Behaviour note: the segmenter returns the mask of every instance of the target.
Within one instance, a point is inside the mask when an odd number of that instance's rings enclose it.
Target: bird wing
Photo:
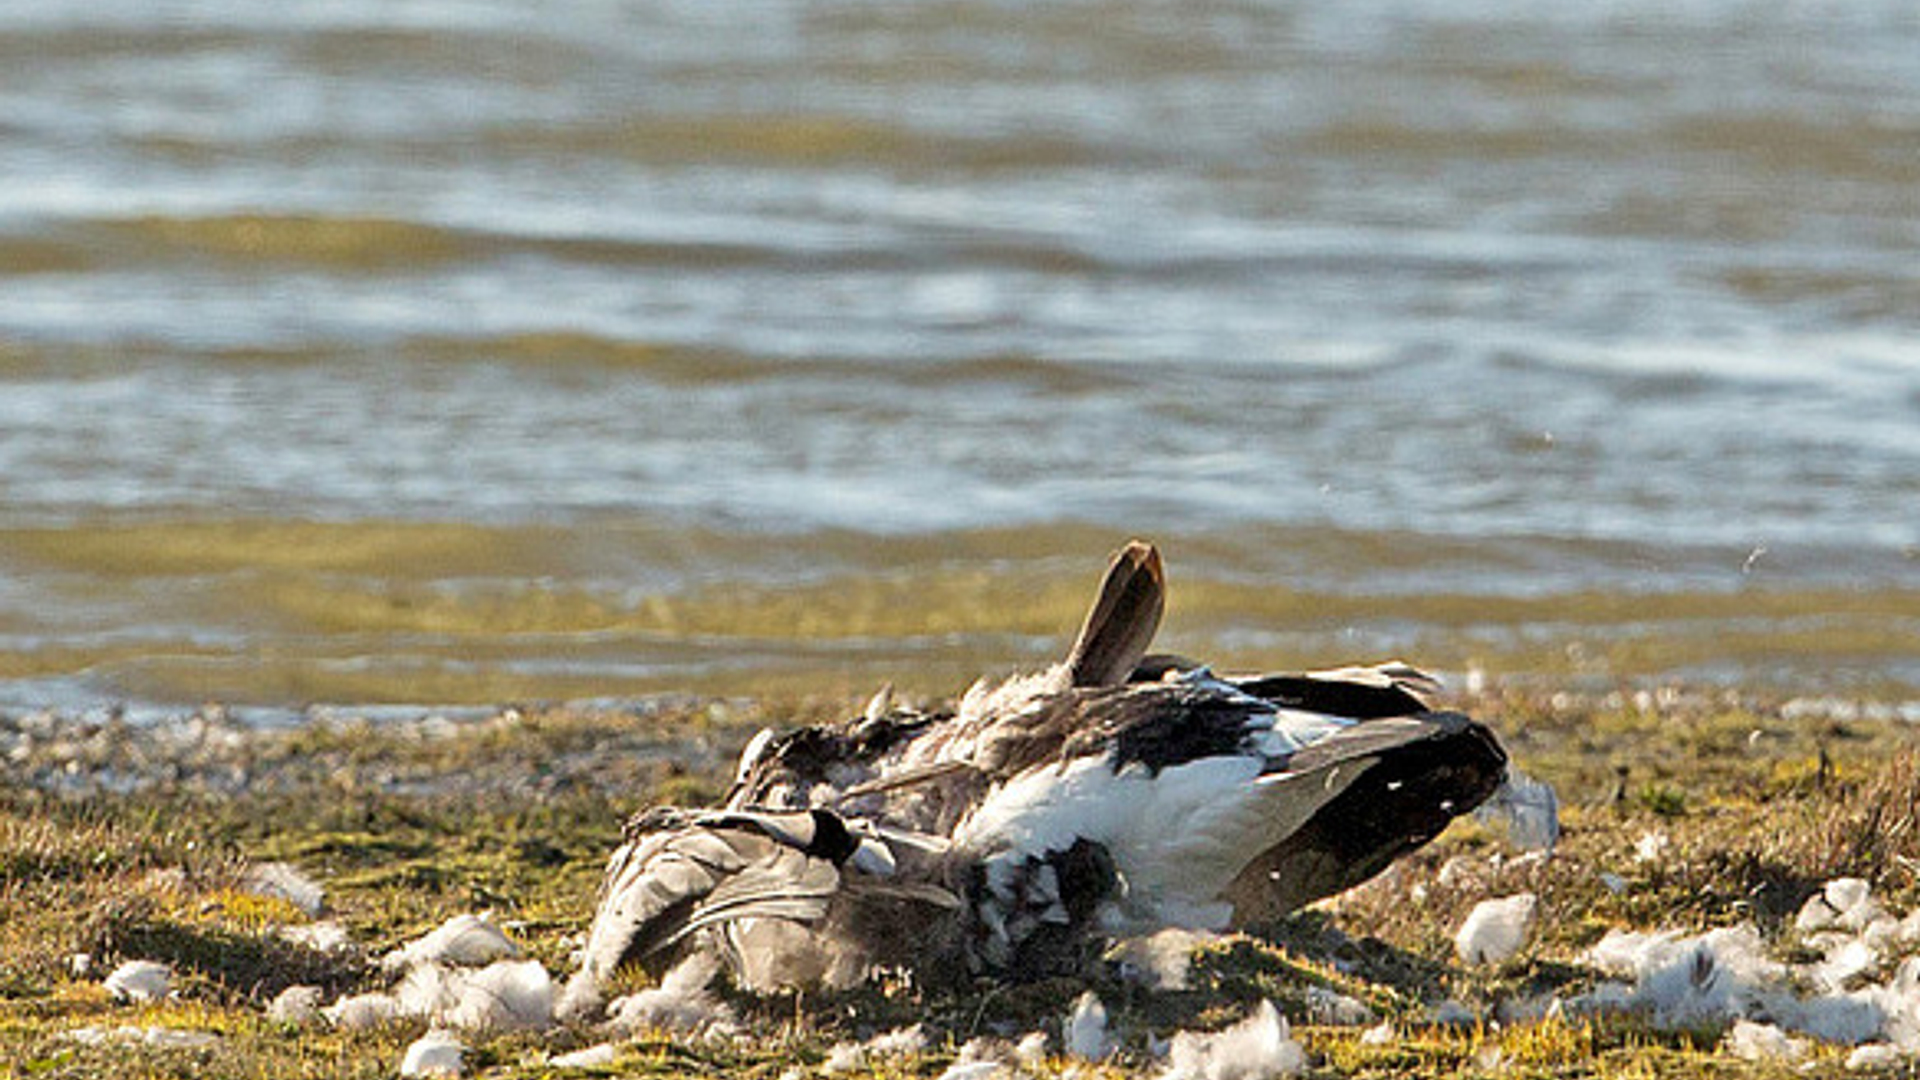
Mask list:
[[[628,960],[642,960],[673,947],[699,928],[724,920],[759,916],[806,922],[821,919],[841,877],[833,861],[802,850],[814,837],[806,814],[734,814],[688,817],[669,830],[639,834],[612,854],[583,956],[582,971],[602,981]]]
[[[1440,833],[1453,818],[1474,809],[1491,795],[1506,774],[1507,756],[1489,729],[1461,714],[1438,712],[1359,723],[1298,751],[1280,769],[1261,778],[1262,784],[1316,788],[1332,791],[1297,828],[1253,859],[1226,891],[1239,924],[1274,917],[1358,884]]]
[[[1360,720],[1370,720],[1424,713],[1428,708],[1420,695],[1438,692],[1439,684],[1435,679],[1403,663],[1391,662],[1371,667],[1352,667],[1313,672],[1236,677],[1230,681],[1243,692],[1282,707],[1324,713]]]

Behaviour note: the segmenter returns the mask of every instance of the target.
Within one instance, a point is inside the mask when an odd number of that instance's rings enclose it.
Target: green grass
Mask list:
[[[557,977],[588,918],[601,866],[626,814],[655,801],[701,802],[720,793],[728,759],[759,724],[814,721],[858,708],[842,700],[752,705],[691,701],[636,712],[512,711],[470,724],[312,725],[286,732],[246,733],[216,722],[159,735],[112,724],[35,729],[7,719],[0,791],[0,1075],[15,1077],[390,1077],[424,1021],[353,1033],[269,1023],[263,1008],[283,987],[305,982],[335,994],[380,988],[376,957],[457,913],[489,909]],[[1357,1029],[1295,1025],[1319,1076],[1721,1077],[1788,1075],[1786,1066],[1748,1064],[1718,1051],[1718,1030],[1670,1034],[1624,1019],[1448,1029],[1422,1022],[1435,1003],[1455,999],[1485,1016],[1517,996],[1577,992],[1597,979],[1578,957],[1610,928],[1711,927],[1750,919],[1776,933],[1823,880],[1842,874],[1864,875],[1898,912],[1920,904],[1920,780],[1905,731],[1886,723],[1786,720],[1770,703],[1691,695],[1647,703],[1498,694],[1459,703],[1494,724],[1526,771],[1556,784],[1563,801],[1564,840],[1553,860],[1516,860],[1497,836],[1469,819],[1370,884],[1312,910],[1202,950],[1188,991],[1151,992],[1106,976],[1095,980],[1124,1048],[1109,1073],[1153,1075],[1147,1037],[1230,1023],[1263,997],[1299,1020],[1313,986],[1354,995],[1397,1026],[1392,1044],[1363,1046]],[[902,984],[737,1004],[753,1037],[739,1044],[650,1037],[623,1044],[617,1065],[584,1075],[775,1077],[818,1070],[833,1043],[924,1020],[932,1037],[925,1054],[872,1065],[877,1076],[936,1076],[969,1037],[1056,1025],[1083,984],[1058,982],[930,997]],[[247,894],[240,886],[248,862],[288,860],[326,884],[330,916],[348,929],[357,948],[326,955],[280,938],[274,927],[307,921],[292,905]],[[1534,941],[1514,960],[1485,970],[1459,966],[1450,936],[1477,900],[1523,889],[1540,895],[1543,915]],[[468,1035],[470,1070],[501,1077],[542,1076],[549,1056],[601,1040],[598,1032]],[[176,968],[177,997],[159,1005],[114,1004],[98,979],[128,958],[161,959]],[[217,1034],[210,1047],[177,1049],[81,1045],[73,1028],[171,1026]],[[1637,861],[1634,845],[1651,831],[1668,837],[1661,861]],[[1844,1050],[1820,1048],[1809,1071],[1839,1076]],[[74,954],[91,955],[91,973],[75,975]],[[1626,880],[1619,893],[1602,884],[1602,871]]]

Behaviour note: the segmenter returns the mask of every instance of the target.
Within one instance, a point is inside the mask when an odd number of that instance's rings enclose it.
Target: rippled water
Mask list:
[[[0,9],[0,704],[479,700],[711,689],[854,688],[888,676],[931,691],[1057,648],[1106,552],[1131,533],[1162,539],[1174,573],[1173,644],[1246,663],[1304,663],[1403,652],[1445,667],[1587,683],[1669,676],[1910,691],[1920,680],[1920,10],[1905,2],[1637,2],[1523,6],[1419,0],[701,5],[631,0],[21,3]]]

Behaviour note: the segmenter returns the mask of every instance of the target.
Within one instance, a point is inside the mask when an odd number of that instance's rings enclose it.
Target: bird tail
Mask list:
[[[1145,654],[1158,628],[1164,608],[1165,589],[1161,559],[1154,545],[1135,539],[1114,556],[1096,600],[1080,630],[1066,660],[1069,683],[1074,686],[1102,686],[1124,682]]]

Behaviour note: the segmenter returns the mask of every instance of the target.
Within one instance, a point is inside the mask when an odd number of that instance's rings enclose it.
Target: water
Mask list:
[[[487,701],[695,690],[852,690],[886,677],[932,692],[1057,649],[1107,551],[1134,533],[1163,541],[1173,574],[1170,644],[1248,664],[1323,662],[1388,654],[1555,685],[1673,678],[1908,694],[1920,684],[1920,19],[1909,3],[1600,2],[1566,10],[1430,0],[716,5],[585,1],[75,4],[20,0],[0,13],[0,704],[4,705]]]

